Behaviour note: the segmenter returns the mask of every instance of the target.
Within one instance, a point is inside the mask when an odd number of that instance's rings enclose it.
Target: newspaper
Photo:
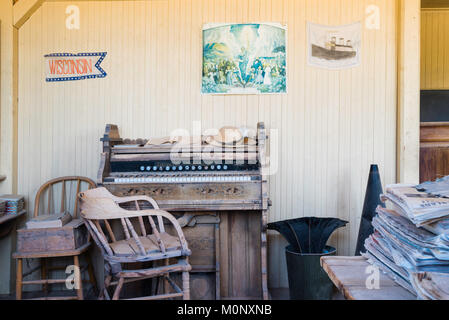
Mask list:
[[[418,227],[435,223],[441,220],[449,218],[449,198],[443,198],[420,191],[416,190],[416,186],[401,184],[387,186],[385,194],[380,197],[384,201],[389,200],[393,204],[395,211],[407,218]]]
[[[423,228],[418,228],[407,218],[394,211],[378,206],[377,215],[373,220],[373,227],[375,231],[365,242],[365,247],[367,251],[364,255],[370,263],[376,266],[396,282],[407,290],[415,294],[421,299],[428,299],[445,297],[445,290],[449,291],[449,287],[440,284],[436,285],[428,281],[422,281],[424,274],[429,279],[434,277],[440,279],[449,279],[449,240],[446,234],[435,234]]]
[[[370,236],[365,242],[366,253],[361,254],[368,259],[368,262],[377,267],[385,274],[388,276],[401,286],[410,292],[416,295],[415,291],[409,280],[409,273],[403,268],[395,264],[394,260],[389,251],[384,248],[378,243],[378,239],[375,239],[374,236]]]
[[[395,212],[378,206],[377,211],[378,215],[373,220],[373,227],[381,233],[385,237],[391,240],[391,243],[403,249],[406,254],[417,254],[431,256],[435,259],[441,260],[449,262],[449,236],[446,234],[442,234],[436,235],[422,228],[417,228],[407,219],[399,215]]]
[[[426,225],[423,226],[424,229],[432,233],[437,235],[440,234],[449,234],[449,219],[444,219],[439,221]]]
[[[418,297],[423,300],[449,300],[449,274],[431,273],[413,273],[410,278],[413,287],[417,293]]]
[[[445,176],[447,177],[430,182],[426,182],[419,185],[415,188],[419,191],[425,192],[432,195],[439,197],[442,197],[449,198],[449,176]]]

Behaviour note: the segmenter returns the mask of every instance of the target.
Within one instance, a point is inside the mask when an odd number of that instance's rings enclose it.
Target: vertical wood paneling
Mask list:
[[[229,125],[254,127],[258,121],[265,121],[269,129],[277,130],[271,137],[278,137],[277,154],[270,154],[278,159],[279,169],[270,179],[270,196],[274,203],[270,213],[270,221],[307,216],[323,216],[338,217],[350,221],[350,225],[332,238],[331,244],[337,246],[340,254],[354,253],[369,168],[371,162],[380,164],[383,183],[394,183],[396,174],[396,36],[396,1],[384,0],[144,0],[138,1],[74,1],[81,8],[81,30],[65,29],[65,3],[47,1],[20,30],[19,129],[19,192],[25,194],[31,207],[36,190],[44,181],[57,176],[79,174],[94,178],[97,172],[101,147],[99,140],[107,123],[118,123],[122,137],[134,138],[167,135],[180,127],[191,131],[194,121],[200,121],[203,130]],[[288,24],[288,94],[264,96],[209,96],[200,94],[202,24],[214,22],[271,22]],[[381,30],[368,30],[363,27],[362,62],[361,67],[340,71],[329,71],[308,66],[306,60],[306,22],[337,25],[361,21],[364,26],[365,9],[368,4],[377,4],[381,11]],[[45,83],[43,54],[55,52],[85,52],[108,51],[103,65],[109,76],[103,79],[61,83]],[[269,245],[270,287],[287,287],[284,250],[285,240],[272,233]]]
[[[421,90],[445,90],[449,89],[449,42],[447,38],[449,31],[449,10],[445,9],[430,9],[422,11],[421,20],[421,28],[422,32],[421,43]]]

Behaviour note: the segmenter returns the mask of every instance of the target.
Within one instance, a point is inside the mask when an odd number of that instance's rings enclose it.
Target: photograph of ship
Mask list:
[[[286,72],[286,27],[279,24],[266,23],[268,24],[251,23],[247,24],[206,25],[203,29],[203,55],[202,94],[263,94],[286,93],[287,89]]]
[[[333,69],[342,69],[356,66],[360,64],[361,24],[359,23],[345,26],[335,27],[325,26],[309,23],[308,27],[309,39],[309,64],[317,67]]]
[[[347,40],[346,43],[344,38],[340,38],[338,42],[336,37],[332,36],[330,41],[326,43],[324,48],[318,45],[312,44],[312,56],[315,57],[324,59],[329,60],[339,60],[348,59],[352,58],[356,56],[356,52],[352,45],[351,40]]]

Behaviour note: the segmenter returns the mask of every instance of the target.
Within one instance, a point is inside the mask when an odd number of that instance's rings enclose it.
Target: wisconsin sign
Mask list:
[[[106,77],[107,73],[102,69],[100,65],[106,56],[107,52],[101,52],[99,53],[81,53],[77,54],[63,53],[57,53],[45,55],[46,81],[48,82],[71,81]]]

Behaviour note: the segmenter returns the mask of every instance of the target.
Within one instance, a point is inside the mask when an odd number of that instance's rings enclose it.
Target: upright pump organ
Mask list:
[[[97,183],[105,187],[116,196],[146,195],[155,199],[161,208],[178,216],[192,252],[191,263],[193,268],[191,281],[192,297],[199,299],[235,299],[268,298],[267,283],[266,238],[267,215],[269,206],[267,180],[263,173],[266,166],[266,151],[267,139],[264,124],[259,122],[255,137],[243,136],[230,130],[232,139],[226,139],[224,135],[187,138],[183,137],[159,139],[121,139],[117,125],[107,125],[105,134],[102,139],[103,149]]]

